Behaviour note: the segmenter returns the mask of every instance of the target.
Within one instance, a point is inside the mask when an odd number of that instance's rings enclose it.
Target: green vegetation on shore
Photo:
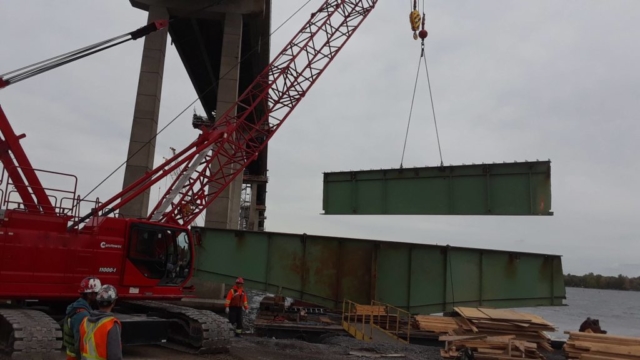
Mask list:
[[[597,289],[624,290],[640,291],[640,277],[631,278],[623,275],[613,276],[606,276],[590,273],[582,276],[577,275],[567,274],[564,276],[565,280],[565,287],[577,287]]]

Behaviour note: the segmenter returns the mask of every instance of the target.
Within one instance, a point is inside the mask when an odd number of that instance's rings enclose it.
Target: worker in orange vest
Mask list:
[[[235,286],[228,292],[225,303],[225,311],[229,318],[230,323],[235,326],[235,336],[239,337],[242,332],[243,309],[245,313],[249,308],[246,294],[243,288],[244,280],[240,276],[236,281]]]
[[[104,285],[99,291],[96,298],[99,307],[99,311],[91,312],[90,316],[84,319],[80,327],[80,351],[82,360],[122,360],[121,331],[121,322],[115,318],[111,312],[115,304],[117,297],[117,292],[114,286],[108,285]]]

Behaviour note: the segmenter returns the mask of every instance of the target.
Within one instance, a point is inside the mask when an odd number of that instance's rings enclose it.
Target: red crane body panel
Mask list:
[[[78,284],[86,276],[97,276],[103,284],[110,284],[116,287],[120,298],[127,299],[175,299],[184,297],[183,286],[191,277],[191,261],[194,257],[193,247],[190,242],[189,232],[186,228],[129,219],[106,217],[97,218],[79,231],[67,232],[68,218],[7,209],[0,223],[0,299],[44,299],[57,300],[78,298]],[[179,269],[181,264],[187,270],[176,277],[168,277],[172,270]],[[175,259],[173,269],[166,269],[167,258]]]

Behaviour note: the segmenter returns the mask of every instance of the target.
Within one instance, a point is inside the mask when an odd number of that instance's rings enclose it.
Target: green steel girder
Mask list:
[[[451,310],[453,306],[483,306],[503,308],[562,305],[565,294],[561,256],[551,255],[357,239],[267,232],[255,232],[194,227],[193,231],[202,242],[197,251],[197,267],[195,276],[199,281],[230,284],[239,276],[244,278],[248,288],[258,289],[337,309],[341,308],[343,298],[365,304],[377,300],[405,309],[412,313],[427,314]]]
[[[550,161],[529,162],[413,168],[325,173],[324,178],[323,209],[325,215],[336,215],[358,214],[365,215],[552,215],[551,202]]]

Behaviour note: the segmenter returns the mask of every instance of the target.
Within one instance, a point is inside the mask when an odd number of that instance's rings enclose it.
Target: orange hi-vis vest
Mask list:
[[[80,351],[82,360],[107,360],[107,338],[109,331],[116,324],[120,326],[120,321],[114,317],[110,316],[102,319],[95,323],[88,322],[88,317],[84,319],[80,326]]]
[[[233,286],[233,287],[228,293],[225,302],[225,307],[243,307],[248,310],[248,303],[246,294],[243,289],[238,288],[237,286]]]

